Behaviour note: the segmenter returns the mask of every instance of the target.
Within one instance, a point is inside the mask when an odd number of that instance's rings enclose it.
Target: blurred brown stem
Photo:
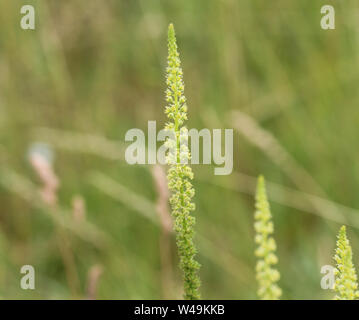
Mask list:
[[[60,211],[57,208],[57,192],[59,185],[58,178],[54,172],[51,164],[45,157],[35,152],[30,158],[30,162],[42,182],[42,188],[40,192],[43,201],[48,207],[54,222],[55,228],[55,235],[61,256],[64,264],[67,281],[71,293],[74,298],[78,297],[79,282],[74,255],[71,247],[70,240],[66,231],[60,224],[56,223],[55,215]],[[61,215],[60,219],[64,219]]]
[[[97,297],[97,291],[99,279],[102,274],[103,270],[102,266],[98,265],[95,265],[91,267],[88,273],[87,295],[87,299],[91,300],[95,300]]]

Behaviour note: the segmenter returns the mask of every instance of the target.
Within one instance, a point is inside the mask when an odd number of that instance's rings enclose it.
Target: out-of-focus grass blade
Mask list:
[[[36,193],[37,188],[31,181],[9,168],[2,167],[0,170],[0,185],[4,188],[20,197],[31,204],[31,205],[40,209],[44,213],[51,215],[55,222],[61,225],[72,232],[83,240],[88,242],[101,249],[109,240],[106,235],[91,223],[87,221],[83,221],[80,223],[75,223],[71,218],[71,214],[66,210],[60,207],[56,208],[54,214],[51,214],[48,209],[43,203],[37,192]]]

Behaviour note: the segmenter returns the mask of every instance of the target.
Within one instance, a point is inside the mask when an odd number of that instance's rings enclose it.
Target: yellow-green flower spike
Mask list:
[[[282,291],[276,283],[280,278],[280,273],[273,266],[277,264],[278,260],[275,253],[276,247],[275,239],[271,235],[273,234],[274,230],[271,214],[266,192],[264,176],[260,176],[258,180],[255,199],[256,201],[255,205],[256,209],[255,214],[255,223],[254,225],[256,234],[255,236],[255,240],[257,247],[255,254],[258,258],[256,269],[256,276],[258,283],[258,289],[257,293],[260,298],[264,300],[276,300],[280,298]]]
[[[339,231],[337,242],[337,247],[335,251],[334,260],[336,261],[335,278],[334,290],[335,290],[337,294],[334,299],[339,300],[353,300],[359,297],[357,278],[356,272],[352,260],[352,250],[348,239],[346,233],[346,227],[342,226]]]
[[[170,166],[168,172],[168,184],[172,194],[170,200],[172,212],[174,219],[174,228],[176,235],[176,239],[180,261],[180,266],[184,275],[184,298],[192,300],[200,298],[199,289],[200,283],[198,272],[200,266],[195,257],[197,251],[193,242],[195,218],[191,214],[195,207],[192,201],[194,194],[194,190],[190,181],[194,177],[191,169],[187,164],[190,156],[186,142],[187,136],[187,129],[183,125],[185,120],[187,120],[187,111],[186,100],[184,94],[183,74],[180,65],[179,52],[178,54],[174,26],[170,24],[168,30],[168,51],[167,84],[166,97],[167,105],[165,111],[169,120],[165,128],[172,133],[172,138],[168,138],[166,142],[169,152],[167,156],[167,162]]]

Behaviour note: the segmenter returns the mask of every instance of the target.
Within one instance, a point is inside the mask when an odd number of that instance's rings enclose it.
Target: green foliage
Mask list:
[[[334,259],[337,267],[335,271],[336,281],[335,279],[334,289],[337,293],[334,299],[339,300],[353,300],[359,296],[357,277],[355,269],[352,260],[352,250],[348,239],[346,233],[346,227],[342,226],[339,231],[337,243],[337,247],[335,251]]]
[[[258,285],[253,279],[253,207],[246,194],[253,180],[241,174],[262,171],[267,179],[278,183],[269,202],[275,201],[275,239],[288,242],[280,253],[280,284],[287,299],[331,299],[334,294],[319,287],[321,276],[318,266],[318,249],[323,252],[322,260],[333,256],[335,252],[325,252],[334,224],[346,221],[351,224],[350,244],[359,249],[358,189],[359,151],[356,147],[359,92],[356,88],[359,40],[357,1],[335,1],[336,17],[345,24],[333,31],[325,31],[319,27],[321,1],[298,1],[278,0],[275,7],[268,1],[259,0],[219,1],[198,0],[164,1],[66,1],[50,0],[46,1],[21,1],[35,4],[37,23],[35,32],[19,28],[19,1],[0,1],[0,33],[1,37],[0,64],[0,185],[1,212],[0,249],[0,296],[5,299],[71,299],[71,295],[50,218],[35,206],[22,183],[17,194],[7,176],[9,168],[39,186],[39,181],[24,159],[27,148],[32,142],[47,142],[55,149],[54,166],[60,180],[59,201],[69,212],[72,195],[81,194],[86,202],[88,222],[109,237],[109,245],[103,245],[90,233],[97,246],[76,236],[82,225],[69,224],[78,269],[83,289],[89,266],[100,263],[104,268],[104,275],[99,281],[98,299],[159,299],[164,297],[160,285],[163,275],[159,270],[161,254],[158,228],[151,225],[152,220],[133,209],[139,207],[148,208],[148,202],[157,199],[148,166],[127,165],[123,160],[126,130],[143,127],[149,119],[161,122],[164,117],[161,97],[165,58],[159,54],[166,43],[168,21],[172,20],[182,29],[180,47],[185,64],[186,96],[189,101],[191,127],[223,128],[234,127],[230,111],[239,109],[253,118],[261,128],[274,135],[285,151],[294,156],[295,163],[304,168],[326,193],[319,192],[277,149],[258,149],[246,136],[235,133],[235,170],[230,176],[212,176],[213,166],[196,166],[196,234],[195,243],[207,268],[201,268],[201,294],[209,299],[253,299]],[[36,261],[36,290],[22,290],[19,285],[19,266]],[[117,190],[111,185],[90,183],[87,179],[95,170],[124,187]],[[178,297],[179,278],[174,277],[173,298]],[[133,206],[126,190],[135,193]],[[283,162],[272,161],[276,153]],[[324,197],[312,199],[308,194]]]
[[[259,287],[257,293],[260,298],[266,300],[275,300],[280,298],[281,294],[281,290],[276,283],[280,277],[280,273],[272,267],[279,262],[276,255],[275,256],[276,244],[274,239],[271,235],[273,234],[274,230],[269,204],[267,198],[264,178],[261,175],[258,179],[256,194],[256,201],[255,222],[254,226],[256,232],[255,241],[258,246],[254,254],[259,258],[256,265],[257,279]]]
[[[166,143],[169,148],[169,153],[167,157],[167,161],[170,166],[168,173],[169,188],[172,192],[170,200],[172,210],[172,214],[175,220],[174,225],[180,261],[180,267],[184,274],[184,295],[185,299],[200,299],[199,291],[200,281],[197,272],[200,267],[199,263],[195,260],[196,249],[193,242],[195,218],[189,213],[196,208],[192,202],[194,194],[194,190],[190,181],[194,177],[191,168],[184,163],[190,159],[188,148],[184,143],[187,138],[187,129],[182,126],[187,117],[187,107],[185,103],[184,88],[181,69],[174,28],[171,23],[168,30],[168,57],[167,80],[166,100],[168,104],[165,111],[170,121],[165,128],[173,133],[173,138],[169,138]]]

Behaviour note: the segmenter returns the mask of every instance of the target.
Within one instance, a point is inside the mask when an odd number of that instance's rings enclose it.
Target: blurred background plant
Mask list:
[[[73,1],[40,0],[23,3],[34,5],[36,12],[36,31],[22,30],[19,25],[21,1],[0,1],[0,296],[4,298],[100,298],[133,299],[180,298],[182,293],[174,240],[168,229],[169,222],[159,205],[161,194],[156,176],[149,166],[129,166],[124,160],[124,135],[129,128],[146,129],[148,119],[165,124],[163,91],[167,52],[166,43],[167,26],[171,22],[175,23],[181,52],[189,111],[188,128],[235,128],[234,171],[230,176],[214,176],[212,166],[193,166],[196,210],[196,225],[203,298],[256,299],[253,210],[256,175],[265,174],[276,230],[277,253],[284,299],[332,299],[332,292],[320,289],[321,265],[331,264],[336,232],[341,224],[346,224],[350,233],[354,265],[359,265],[359,202],[358,121],[359,7],[357,1],[325,1],[205,0],[158,1],[138,0],[79,0]],[[45,144],[54,151],[51,167],[59,182],[56,192],[56,206],[50,207],[41,196],[43,182],[29,161],[28,149],[35,144]],[[25,264],[34,265],[36,273],[36,290],[20,290],[20,267]],[[336,11],[336,30],[320,29],[320,7],[331,3]],[[72,289],[69,285],[69,269],[77,283]],[[73,263],[65,263],[66,252],[73,257]],[[59,240],[59,232],[66,240],[65,244]]]

